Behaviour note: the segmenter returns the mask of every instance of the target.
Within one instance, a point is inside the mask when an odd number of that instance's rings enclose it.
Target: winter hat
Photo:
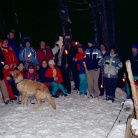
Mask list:
[[[24,37],[23,39],[23,43],[31,42],[31,38],[29,37]]]
[[[35,66],[33,62],[30,62],[28,66],[28,69],[35,69]]]
[[[78,44],[77,47],[78,48],[82,48],[82,44]]]
[[[93,44],[94,45],[95,44],[93,39],[91,38],[89,38],[87,42]]]
[[[48,64],[49,62],[49,66],[50,64],[55,65],[55,64],[54,60],[50,59],[52,60],[49,60]]]
[[[131,48],[134,48],[138,49],[138,44],[132,44]]]

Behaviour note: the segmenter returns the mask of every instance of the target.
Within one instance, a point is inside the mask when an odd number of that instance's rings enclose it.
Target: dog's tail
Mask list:
[[[54,98],[52,98],[50,93],[46,93],[46,98],[50,104],[51,104],[54,109],[56,109],[56,105],[53,99]]]

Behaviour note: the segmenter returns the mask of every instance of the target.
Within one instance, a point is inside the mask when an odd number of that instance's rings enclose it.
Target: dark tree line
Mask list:
[[[115,23],[114,6],[114,1],[112,0],[93,0],[85,1],[85,0],[81,2],[87,3],[88,9],[91,15],[91,20],[93,31],[94,38],[97,45],[98,47],[100,43],[104,43],[107,47],[112,46],[116,47],[116,40]],[[65,32],[69,29],[71,29],[71,26],[67,26],[67,28],[63,27],[65,26],[64,22],[67,22],[71,24],[71,22],[68,22],[69,18],[68,10],[71,10],[67,8],[67,6],[68,0],[59,0],[59,7],[61,22],[63,30],[63,36],[70,35],[72,35],[68,33]],[[63,15],[63,8],[65,12],[64,13]],[[75,4],[75,1],[71,1],[74,2]],[[78,2],[80,2],[79,0]],[[71,31],[69,32],[71,33]],[[77,1],[76,2],[77,4]]]

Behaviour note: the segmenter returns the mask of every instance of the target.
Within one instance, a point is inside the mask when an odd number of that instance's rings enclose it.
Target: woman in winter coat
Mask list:
[[[41,65],[41,62],[44,58],[46,61],[47,62],[51,59],[53,59],[53,54],[50,48],[49,50],[46,46],[46,45],[45,41],[41,41],[40,44],[40,48],[36,50],[36,52],[38,59],[39,65]]]
[[[40,68],[37,72],[40,78],[40,81],[45,84],[49,83],[54,81],[54,78],[53,77],[49,78],[45,77],[45,74],[48,69],[48,67],[46,59],[43,59],[41,62]]]
[[[12,90],[12,88],[10,84],[9,85],[8,80],[10,77],[10,70],[14,70],[16,67],[16,65],[18,61],[16,57],[15,52],[11,49],[12,48],[8,46],[8,42],[7,38],[5,39],[4,40],[1,48],[3,53],[3,54],[5,58],[5,64],[6,62],[5,67],[4,69],[3,67],[4,79],[4,80],[6,84],[7,89],[9,94],[9,98],[12,100],[16,100],[16,98]]]
[[[114,48],[110,48],[110,52],[109,55],[105,56],[102,60],[101,62],[101,66],[103,67],[104,80],[105,84],[106,98],[106,100],[110,100],[110,101],[114,102],[115,96],[115,92],[117,84],[118,72],[118,70],[122,68],[122,63],[118,57],[117,58],[116,52]]]
[[[0,39],[0,84],[2,96],[3,100],[5,104],[8,104],[10,101],[7,88],[5,83],[4,78],[3,70],[5,66],[5,58],[3,54],[1,48],[1,44],[2,46],[3,41],[4,40]]]

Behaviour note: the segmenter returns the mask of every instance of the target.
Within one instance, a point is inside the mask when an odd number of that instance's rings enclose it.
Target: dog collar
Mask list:
[[[23,81],[23,80],[18,81],[20,82],[15,83],[16,85]]]

